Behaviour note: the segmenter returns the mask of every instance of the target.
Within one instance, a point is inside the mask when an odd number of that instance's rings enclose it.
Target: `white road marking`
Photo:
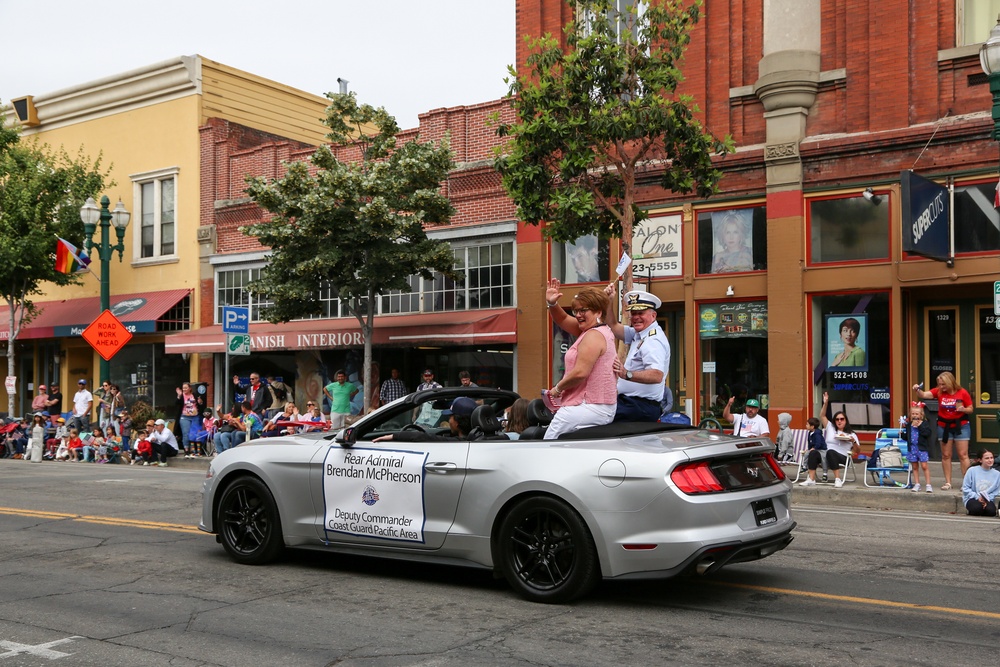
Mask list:
[[[29,645],[0,640],[0,649],[7,649],[6,653],[0,653],[0,659],[26,654],[42,657],[52,660],[70,656],[73,654],[52,650],[51,647],[55,646],[78,639],[85,639],[81,636],[71,636],[71,637],[37,645]]]

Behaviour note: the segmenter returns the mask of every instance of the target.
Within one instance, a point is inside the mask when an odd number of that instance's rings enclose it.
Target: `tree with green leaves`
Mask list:
[[[73,157],[63,149],[56,150],[21,138],[17,129],[5,125],[4,116],[0,113],[0,295],[9,307],[9,335],[6,352],[8,376],[14,376],[16,341],[21,330],[37,313],[31,297],[40,294],[42,283],[65,285],[79,282],[79,275],[61,273],[55,269],[56,244],[59,236],[81,247],[83,234],[80,210],[86,199],[104,189],[109,172],[103,170],[101,157],[91,161],[81,150]],[[8,393],[8,412],[14,415],[14,393]]]
[[[717,140],[701,126],[692,97],[676,92],[683,79],[679,65],[690,39],[689,31],[699,18],[702,0],[651,0],[577,0],[575,19],[565,27],[566,50],[550,34],[534,40],[523,72],[509,67],[509,96],[518,120],[512,123],[498,123],[497,134],[511,139],[497,150],[496,164],[507,192],[517,206],[519,219],[531,224],[545,223],[545,235],[556,241],[571,242],[585,235],[622,239],[623,251],[632,257],[633,227],[649,215],[635,204],[638,177],[655,178],[663,189],[678,193],[694,192],[704,198],[714,193],[722,174],[712,163],[712,155],[732,151],[732,140]],[[631,289],[631,273],[625,275],[626,290]]]
[[[288,163],[286,173],[278,179],[248,178],[247,194],[273,217],[242,230],[270,249],[269,262],[249,290],[272,303],[262,313],[272,324],[323,312],[317,294],[326,287],[339,296],[360,323],[364,342],[365,411],[370,407],[372,333],[376,298],[393,290],[410,291],[409,278],[417,274],[429,280],[436,271],[453,277],[454,261],[449,243],[428,239],[424,225],[448,223],[454,210],[440,189],[454,163],[447,141],[438,143],[410,141],[397,145],[398,124],[384,109],[358,103],[354,93],[331,94],[325,122],[330,129],[327,139],[336,147],[356,147],[360,159],[350,162],[339,159],[329,145],[318,147],[308,163]]]

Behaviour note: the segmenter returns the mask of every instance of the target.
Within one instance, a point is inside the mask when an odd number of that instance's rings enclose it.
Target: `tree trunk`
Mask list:
[[[9,335],[7,343],[7,364],[8,368],[7,377],[15,376],[15,346],[17,335],[19,331],[15,329],[15,309],[12,304],[8,303],[9,307]],[[14,407],[15,393],[8,390],[8,415],[14,416]]]
[[[364,399],[363,404],[363,414],[367,414],[371,407],[371,396],[374,389],[372,385],[372,351],[373,321],[375,306],[375,295],[374,290],[370,288],[368,294],[366,318],[362,325],[362,329],[364,341],[363,382]]]

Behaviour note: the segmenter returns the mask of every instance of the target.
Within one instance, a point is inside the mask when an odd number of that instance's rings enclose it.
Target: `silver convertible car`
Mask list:
[[[234,561],[259,565],[276,559],[284,547],[291,547],[487,568],[504,577],[519,594],[532,601],[558,603],[584,596],[599,580],[663,578],[685,573],[709,574],[728,564],[762,559],[791,543],[790,484],[775,461],[770,440],[735,438],[696,428],[656,423],[619,423],[583,429],[550,441],[541,438],[550,415],[539,398],[528,405],[530,426],[514,441],[501,432],[497,418],[519,395],[506,390],[458,387],[419,392],[392,402],[336,434],[316,433],[252,440],[214,458],[203,488],[202,530],[215,534]],[[468,435],[453,439],[441,416],[459,396],[476,401]],[[417,430],[418,438],[395,435]],[[373,441],[388,434],[399,439]]]

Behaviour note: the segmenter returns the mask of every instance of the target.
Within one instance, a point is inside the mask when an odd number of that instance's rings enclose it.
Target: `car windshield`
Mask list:
[[[416,427],[422,430],[444,433],[449,431],[448,419],[441,415],[457,397],[466,395],[481,404],[493,405],[496,414],[502,415],[504,410],[518,397],[511,392],[478,388],[463,391],[459,388],[448,388],[415,393],[384,406],[364,419],[351,433],[345,435],[348,439],[371,440],[382,435],[399,432],[408,427]]]

